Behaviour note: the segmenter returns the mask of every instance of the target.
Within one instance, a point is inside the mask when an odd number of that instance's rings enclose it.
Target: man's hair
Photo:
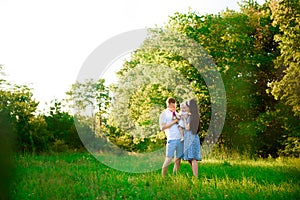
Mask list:
[[[166,101],[167,106],[168,105],[172,103],[176,103],[176,101],[173,97],[169,97]]]

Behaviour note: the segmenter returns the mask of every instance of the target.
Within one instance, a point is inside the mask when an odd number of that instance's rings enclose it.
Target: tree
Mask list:
[[[54,147],[54,150],[61,147],[58,146],[64,146],[64,149],[70,148],[71,149],[78,149],[82,148],[82,144],[80,139],[77,133],[74,122],[74,117],[69,114],[69,113],[62,111],[62,103],[54,99],[51,103],[54,105],[50,106],[50,111],[49,115],[45,115],[44,118],[46,125],[47,129],[49,133],[51,145],[49,149]]]
[[[0,91],[0,113],[7,117],[15,135],[16,145],[17,150],[22,152],[24,151],[28,151],[30,152],[35,150],[35,144],[32,136],[32,132],[30,131],[31,127],[30,121],[34,118],[34,112],[36,111],[38,104],[33,98],[33,95],[29,87],[23,85],[19,86],[8,82],[4,80],[0,80],[2,81]]]
[[[273,60],[279,53],[276,42],[274,42],[273,37],[278,32],[278,28],[271,26],[271,13],[268,4],[259,5],[254,1],[244,1],[241,5],[241,12],[227,10],[216,15],[206,15],[200,16],[194,12],[190,12],[186,14],[177,13],[169,20],[168,27],[187,35],[197,41],[210,53],[222,75],[226,90],[227,104],[227,116],[225,125],[219,142],[229,148],[247,150],[251,150],[253,156],[261,147],[256,142],[258,135],[257,128],[257,119],[260,115],[274,108],[276,102],[272,96],[266,93],[267,84],[274,80],[275,74],[273,67]],[[260,139],[267,138],[273,132],[269,129],[265,129],[263,133],[259,135]],[[272,148],[278,148],[274,142]]]
[[[9,199],[10,197],[9,193],[13,176],[13,163],[11,157],[12,157],[14,141],[15,137],[10,120],[10,116],[8,110],[3,108],[4,107],[0,107],[0,161],[0,199]],[[2,65],[0,65],[0,75],[5,75],[2,71]],[[0,83],[2,85],[5,81],[4,79],[0,79]],[[3,92],[2,89],[1,87],[0,94],[4,93]]]
[[[299,48],[300,44],[300,17],[299,19],[300,11],[300,5],[298,0],[272,0],[270,5],[272,12],[273,26],[278,26],[280,30],[280,33],[276,35],[275,40],[279,43],[280,53],[278,57],[275,62],[275,66],[278,70],[278,75],[277,79],[270,84],[271,92],[275,98],[284,102],[284,104],[291,106],[295,116],[300,116],[300,82],[299,84],[300,76],[300,52]]]
[[[212,56],[225,83],[227,102],[227,120],[219,143],[230,149],[237,149],[243,152],[250,150],[250,155],[269,156],[278,156],[280,151],[285,148],[286,134],[291,134],[295,135],[296,129],[290,130],[284,119],[280,114],[287,114],[279,110],[283,107],[271,94],[267,93],[268,86],[277,76],[273,61],[280,54],[278,43],[274,40],[274,36],[279,33],[278,26],[272,26],[271,11],[269,4],[259,5],[254,1],[244,1],[241,5],[241,12],[227,10],[216,15],[209,15],[199,16],[196,12],[182,13],[174,13],[165,29],[181,33],[198,42]],[[150,116],[148,111],[152,104],[151,97],[162,95],[157,92],[162,89],[166,90],[167,86],[157,85],[155,81],[151,83],[146,81],[153,76],[159,77],[166,73],[163,68],[171,69],[184,77],[195,93],[199,102],[203,103],[200,107],[202,115],[201,129],[204,137],[210,123],[209,119],[211,115],[210,106],[210,95],[201,76],[185,58],[173,52],[169,52],[162,48],[151,48],[155,42],[155,34],[150,34],[148,41],[132,54],[130,61],[126,62],[119,72],[121,83],[117,88],[120,100],[116,101],[123,106],[118,106],[116,110],[122,110],[129,109],[125,112],[114,117],[116,122],[115,126],[123,128],[124,132],[132,133],[136,125],[142,125],[150,130],[149,126],[154,126],[154,122]],[[152,75],[151,68],[155,68],[156,74]],[[158,34],[163,34],[165,30],[158,30]],[[157,70],[153,65],[162,66]],[[142,85],[140,90],[136,89],[138,85]],[[296,119],[290,118],[294,123]]]
[[[165,107],[165,101],[170,95],[178,99],[178,103],[188,99],[196,98],[200,104],[202,115],[202,127],[208,126],[209,118],[204,117],[207,112],[210,108],[209,101],[208,89],[202,76],[207,77],[212,70],[210,64],[210,59],[206,57],[207,53],[193,40],[177,32],[166,30],[154,29],[156,30],[149,30],[149,37],[137,51],[132,54],[130,61],[125,63],[122,69],[118,72],[119,76],[119,81],[114,94],[114,104],[112,105],[111,120],[112,125],[119,128],[128,134],[132,135],[137,144],[146,138],[157,137],[161,134],[158,123],[159,115]],[[116,112],[121,110],[123,112]],[[202,64],[200,68],[199,64]],[[215,79],[210,81],[216,81]]]
[[[29,124],[30,122],[30,133],[34,145],[33,146],[32,152],[35,153],[48,152],[52,143],[53,137],[51,133],[48,129],[48,127],[43,115],[38,115],[30,119]]]
[[[279,44],[280,54],[274,61],[275,66],[274,66],[277,71],[277,75],[275,79],[270,82],[268,91],[279,101],[279,106],[277,106],[276,112],[280,113],[276,119],[280,122],[281,126],[284,130],[284,140],[280,143],[282,147],[279,152],[281,155],[290,156],[295,156],[299,157],[300,153],[300,147],[299,143],[300,139],[300,127],[299,123],[300,111],[300,86],[299,82],[300,78],[300,53],[299,49],[300,33],[300,23],[299,19],[300,11],[300,6],[298,0],[272,0],[270,3],[270,7],[272,11],[272,17],[273,21],[272,25],[280,30],[280,32],[276,34],[274,40]]]
[[[106,148],[106,136],[108,131],[109,133],[110,128],[107,124],[107,120],[109,113],[109,106],[111,97],[109,95],[109,89],[104,83],[105,79],[100,79],[96,81],[94,80],[87,80],[83,83],[79,82],[73,83],[71,90],[67,92],[68,97],[67,101],[72,103],[71,106],[74,110],[74,120],[78,134],[82,142],[89,150],[96,151],[103,150],[103,148]]]
[[[99,123],[93,122],[93,129],[96,130],[96,125],[101,126],[106,124],[107,113],[110,101],[109,91],[108,87],[104,85],[105,79],[99,79],[98,81],[92,80],[87,80],[83,83],[77,82],[71,86],[71,90],[66,93],[69,97],[68,101],[73,103],[72,107],[76,114],[84,116],[89,116],[93,118],[96,117]]]

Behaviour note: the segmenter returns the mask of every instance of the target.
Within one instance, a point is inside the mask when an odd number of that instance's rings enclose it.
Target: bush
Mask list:
[[[279,150],[280,155],[284,156],[295,157],[299,157],[300,153],[300,143],[299,138],[295,137],[288,137],[285,143],[285,148],[283,150]]]
[[[65,144],[65,141],[57,139],[56,139],[52,146],[50,147],[50,151],[55,152],[65,152],[68,150],[68,146],[69,145]]]

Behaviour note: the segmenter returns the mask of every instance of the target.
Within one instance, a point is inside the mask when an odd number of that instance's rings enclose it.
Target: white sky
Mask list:
[[[142,28],[149,28],[157,25],[161,26],[168,22],[168,16],[173,15],[176,11],[181,12],[186,12],[190,9],[201,14],[215,14],[227,8],[238,10],[237,0],[130,0],[53,0],[49,1],[41,0],[0,0],[0,64],[4,64],[4,71],[7,75],[6,79],[13,81],[18,84],[25,84],[32,88],[35,98],[43,104],[56,98],[60,100],[65,97],[65,93],[76,80],[79,71],[83,63],[90,53],[103,42],[118,34],[135,29]],[[260,4],[265,0],[258,0]]]

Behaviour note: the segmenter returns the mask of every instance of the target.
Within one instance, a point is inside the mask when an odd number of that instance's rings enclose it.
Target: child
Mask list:
[[[186,125],[186,119],[192,114],[188,112],[187,113],[188,108],[185,102],[184,102],[180,104],[180,110],[179,115],[178,113],[180,119],[178,127],[180,132],[182,136],[181,141],[185,140],[184,139],[184,132],[183,128],[187,128]]]

